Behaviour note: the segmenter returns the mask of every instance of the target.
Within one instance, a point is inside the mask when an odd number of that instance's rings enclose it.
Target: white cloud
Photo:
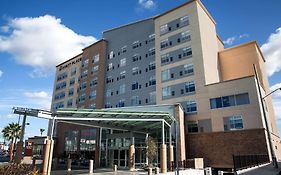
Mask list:
[[[2,77],[3,73],[0,69],[0,77]]]
[[[156,3],[152,0],[139,0],[138,3],[142,8],[147,9],[154,9],[156,7]]]
[[[248,38],[249,36],[249,34],[245,34],[247,33],[243,34],[242,34],[238,36],[234,36],[230,37],[223,41],[223,43],[230,46],[231,45],[236,41],[237,41],[244,38]]]
[[[27,97],[32,98],[48,98],[48,94],[46,92],[42,91],[38,92],[26,92],[23,94]]]
[[[31,75],[36,76],[44,76],[54,69],[56,65],[80,53],[83,48],[88,45],[96,41],[96,37],[79,35],[69,28],[62,24],[61,19],[48,15],[43,16],[35,17],[27,17],[10,19],[7,25],[1,27],[2,31],[9,31],[8,35],[0,35],[0,51],[10,53],[16,61],[17,63],[31,66],[35,69]]]
[[[273,104],[276,117],[277,120],[281,121],[281,99],[279,98],[273,98]]]
[[[266,43],[261,46],[261,49],[265,57],[266,61],[266,68],[268,76],[272,76],[275,73],[280,71],[281,69],[281,31],[281,27],[275,31],[275,32],[270,35]]]

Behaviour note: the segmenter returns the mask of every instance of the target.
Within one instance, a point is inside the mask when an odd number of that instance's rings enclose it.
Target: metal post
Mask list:
[[[92,174],[93,173],[93,169],[94,165],[93,166],[94,162],[93,160],[90,160],[89,169],[89,174]]]
[[[164,121],[162,121],[162,144],[165,144],[165,127],[164,129],[165,125],[164,127]]]
[[[23,143],[25,130],[26,122],[26,117],[27,119],[26,111],[23,118],[23,119],[21,131],[20,140],[17,144],[16,153],[15,162],[17,163],[21,163],[22,158],[22,154],[24,142]]]
[[[276,157],[275,152],[273,148],[271,136],[271,132],[270,134],[268,123],[266,114],[263,100],[261,90],[260,83],[259,79],[257,75],[256,65],[255,64],[253,65],[254,69],[255,77],[256,77],[258,85],[258,88],[260,99],[261,104],[264,118],[266,127],[267,134],[268,136],[268,140],[271,154],[273,166],[276,168],[278,168],[277,160]]]
[[[178,160],[178,123],[179,122],[175,121],[175,125],[176,127],[175,131],[176,139],[176,163],[175,161],[176,165],[176,169],[175,174],[178,175],[179,175]]]

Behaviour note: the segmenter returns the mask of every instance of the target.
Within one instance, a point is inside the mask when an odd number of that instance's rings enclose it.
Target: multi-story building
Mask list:
[[[203,157],[208,166],[226,168],[233,167],[232,154],[271,154],[269,143],[267,139],[267,129],[271,133],[273,147],[278,159],[281,159],[280,146],[280,139],[278,135],[272,101],[270,97],[260,101],[259,88],[263,97],[270,92],[264,66],[265,59],[256,42],[251,42],[225,49],[223,43],[216,33],[216,22],[199,0],[191,0],[181,5],[155,17],[146,19],[108,30],[103,33],[103,39],[84,49],[83,53],[57,66],[57,70],[52,105],[52,109],[71,107],[88,108],[117,108],[121,107],[168,104],[180,103],[185,112],[185,126],[186,158]],[[80,147],[79,141],[71,142],[75,137],[83,137],[76,132],[70,136],[62,132],[58,133],[57,152],[61,153],[65,151],[69,142],[74,147],[73,151],[78,151]],[[70,132],[74,129],[84,131],[85,127],[66,124],[63,131]],[[266,105],[266,116],[263,116],[262,102]],[[257,69],[257,78],[255,74],[253,64]],[[108,135],[114,131],[106,131]],[[76,74],[71,74],[75,69]],[[265,118],[267,117],[268,129]]]

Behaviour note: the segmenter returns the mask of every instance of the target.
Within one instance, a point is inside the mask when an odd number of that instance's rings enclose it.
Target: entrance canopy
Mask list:
[[[14,113],[21,114],[26,114],[30,116],[56,120],[57,122],[61,122],[73,124],[76,124],[94,127],[100,127],[114,129],[118,129],[139,132],[150,133],[162,128],[165,126],[171,127],[172,123],[176,122],[175,115],[175,106],[180,104],[173,105],[158,105],[138,106],[118,108],[100,109],[85,109],[69,108],[59,109],[53,113],[41,110],[36,109],[18,108],[14,108]]]

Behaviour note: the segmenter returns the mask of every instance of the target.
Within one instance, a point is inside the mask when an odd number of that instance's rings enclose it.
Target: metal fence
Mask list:
[[[239,170],[256,166],[266,163],[270,162],[269,157],[269,155],[233,155],[234,172]]]

